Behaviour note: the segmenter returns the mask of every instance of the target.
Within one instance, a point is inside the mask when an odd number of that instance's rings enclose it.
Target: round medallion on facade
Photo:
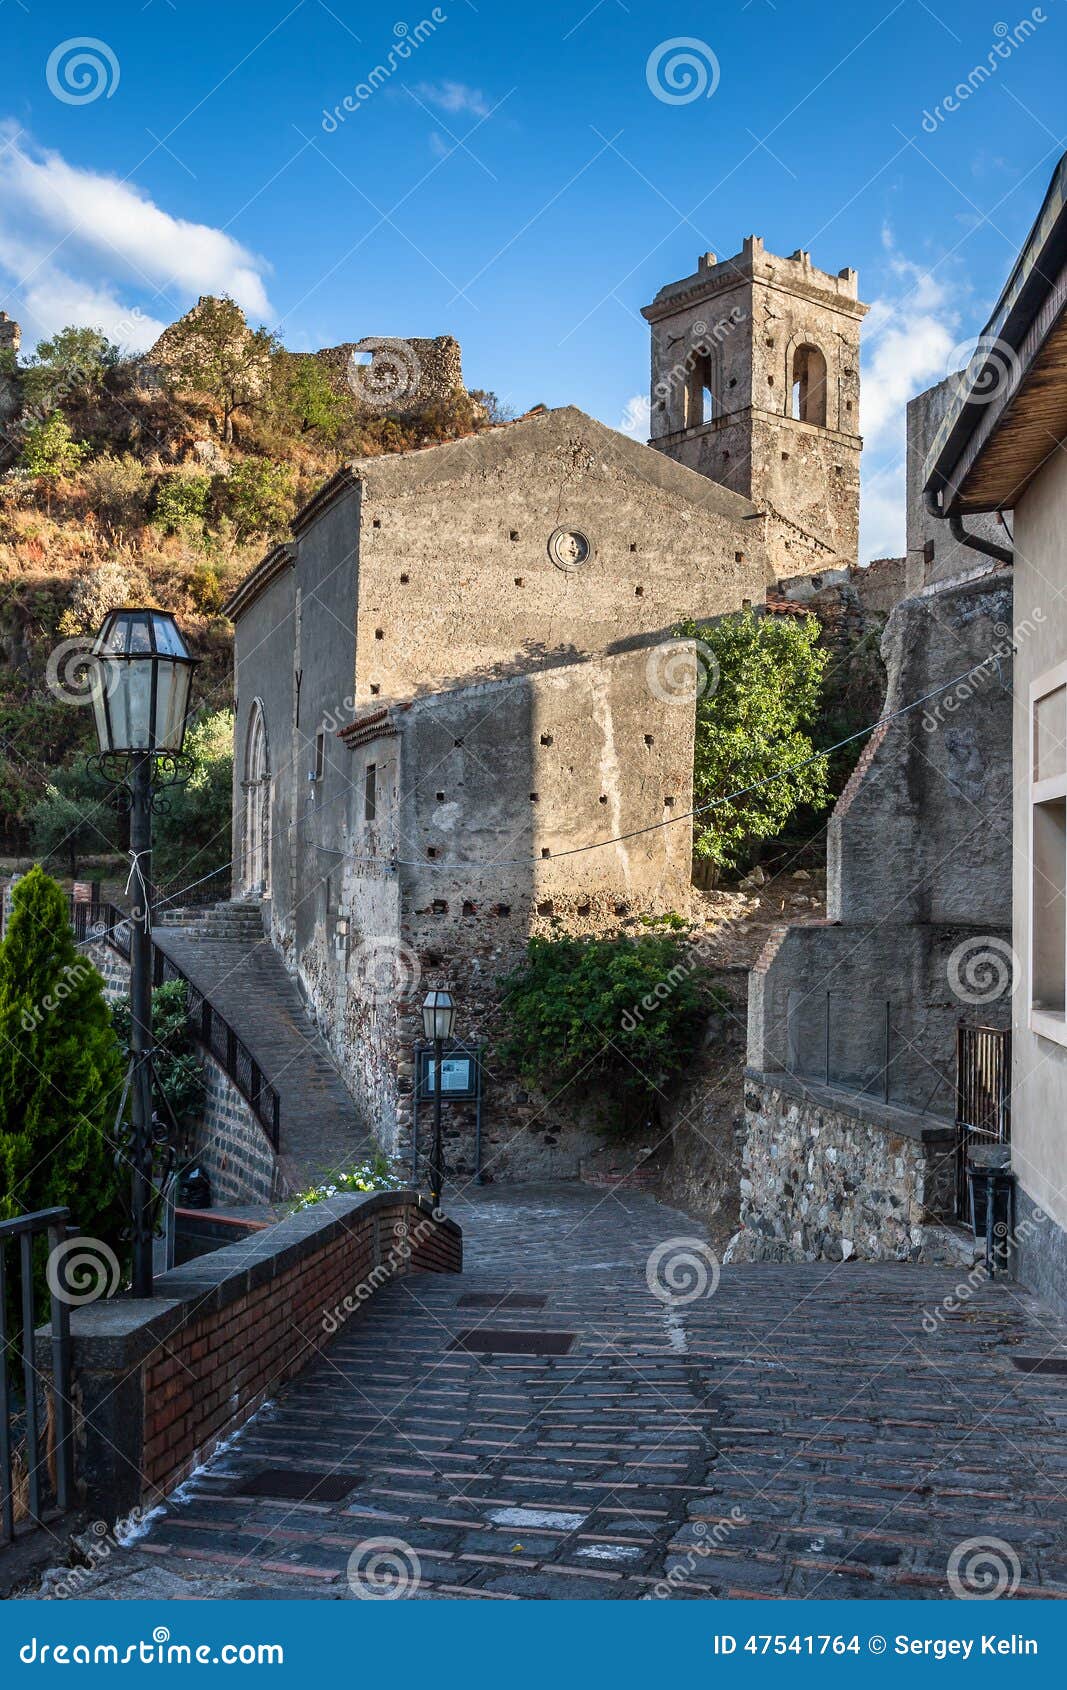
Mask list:
[[[592,558],[594,550],[593,545],[586,535],[577,529],[557,528],[550,536],[548,542],[548,553],[551,560],[558,568],[568,572],[580,569]]]

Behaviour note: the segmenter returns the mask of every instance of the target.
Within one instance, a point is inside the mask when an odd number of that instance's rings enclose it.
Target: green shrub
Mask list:
[[[125,1065],[108,1010],[101,976],[73,941],[65,893],[40,867],[34,867],[15,884],[7,933],[0,947],[0,1219],[57,1206],[68,1206],[80,1232],[118,1249],[121,1224],[118,1195],[127,1173],[115,1167],[114,1119],[121,1095]]]
[[[261,458],[247,458],[234,465],[221,488],[222,507],[233,523],[237,537],[242,540],[257,536],[269,537],[284,532],[292,516],[295,505],[295,476],[289,466]]]
[[[29,427],[24,434],[19,463],[30,475],[49,482],[72,475],[77,469],[89,449],[86,445],[75,440],[64,416],[58,411]]]
[[[202,539],[211,493],[211,478],[207,475],[174,473],[161,478],[156,485],[152,522],[165,534],[176,534],[192,539]]]
[[[89,506],[110,528],[137,527],[144,519],[150,482],[147,470],[129,453],[119,457],[105,453],[85,465],[81,478],[86,491]]]
[[[800,766],[816,751],[810,731],[817,722],[828,655],[819,645],[820,629],[815,617],[755,616],[751,610],[705,625],[689,621],[676,630],[679,636],[697,640],[701,672],[708,682],[697,699],[694,772],[694,806],[709,806],[694,823],[694,853],[727,868],[742,867],[757,842],[778,836],[799,807],[823,808],[829,795],[826,758]]]
[[[187,988],[184,981],[176,979],[165,982],[152,991],[154,1062],[159,1083],[180,1127],[190,1126],[204,1105],[205,1079],[188,1026]],[[131,1034],[131,1018],[128,1000],[113,1004],[111,1011],[115,1031],[124,1051],[128,1053]]]
[[[523,963],[501,982],[503,1034],[497,1052],[525,1081],[555,1093],[569,1085],[580,1085],[582,1096],[600,1097],[600,1114],[610,1129],[627,1130],[657,1118],[659,1099],[676,1081],[698,1049],[708,1013],[722,995],[708,987],[693,950],[674,934],[655,932],[632,937],[531,937]]]

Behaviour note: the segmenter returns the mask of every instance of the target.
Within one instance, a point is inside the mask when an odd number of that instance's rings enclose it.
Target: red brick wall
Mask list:
[[[288,1379],[309,1363],[342,1323],[384,1282],[412,1271],[458,1271],[461,1265],[461,1239],[457,1228],[437,1224],[407,1198],[394,1203],[361,1216],[358,1211],[335,1239],[269,1280],[222,1303],[214,1296],[202,1315],[193,1310],[181,1327],[147,1355],[142,1365],[144,1436],[142,1474],[146,1493],[171,1488],[208,1454],[212,1445],[243,1422]]]

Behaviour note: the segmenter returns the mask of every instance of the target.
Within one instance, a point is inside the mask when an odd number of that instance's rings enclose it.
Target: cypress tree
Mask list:
[[[105,999],[101,975],[74,943],[65,896],[58,884],[37,865],[15,885],[8,931],[0,948],[0,1219],[64,1204],[70,1207],[72,1221],[84,1235],[103,1239],[116,1248],[122,1217],[117,1200],[123,1175],[115,1166],[114,1119],[124,1078],[124,1062]]]

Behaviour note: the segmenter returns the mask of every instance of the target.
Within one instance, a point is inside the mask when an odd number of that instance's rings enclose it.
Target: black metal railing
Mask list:
[[[17,1526],[27,1521],[42,1525],[48,1517],[72,1508],[74,1483],[70,1377],[69,1303],[63,1299],[62,1255],[57,1255],[67,1238],[69,1209],[55,1208],[0,1222],[0,1545],[12,1542]],[[42,1238],[58,1271],[48,1273],[51,1329],[51,1376],[38,1369],[34,1334],[39,1321],[34,1289],[34,1274]],[[21,1373],[21,1391],[14,1380]]]
[[[957,1029],[956,1052],[956,1098],[955,1117],[957,1133],[956,1190],[957,1216],[965,1215],[968,1207],[967,1164],[972,1145],[1010,1144],[1011,1132],[1010,1088],[1011,1084],[1011,1034],[1010,1030],[961,1025]]]
[[[187,989],[187,1011],[191,1035],[210,1053],[250,1106],[276,1153],[280,1148],[281,1097],[229,1022],[158,944],[153,943],[153,986],[175,979],[183,980]],[[76,938],[82,942],[94,940],[108,944],[128,961],[130,954],[130,914],[109,903],[74,900],[70,898],[71,919]]]

